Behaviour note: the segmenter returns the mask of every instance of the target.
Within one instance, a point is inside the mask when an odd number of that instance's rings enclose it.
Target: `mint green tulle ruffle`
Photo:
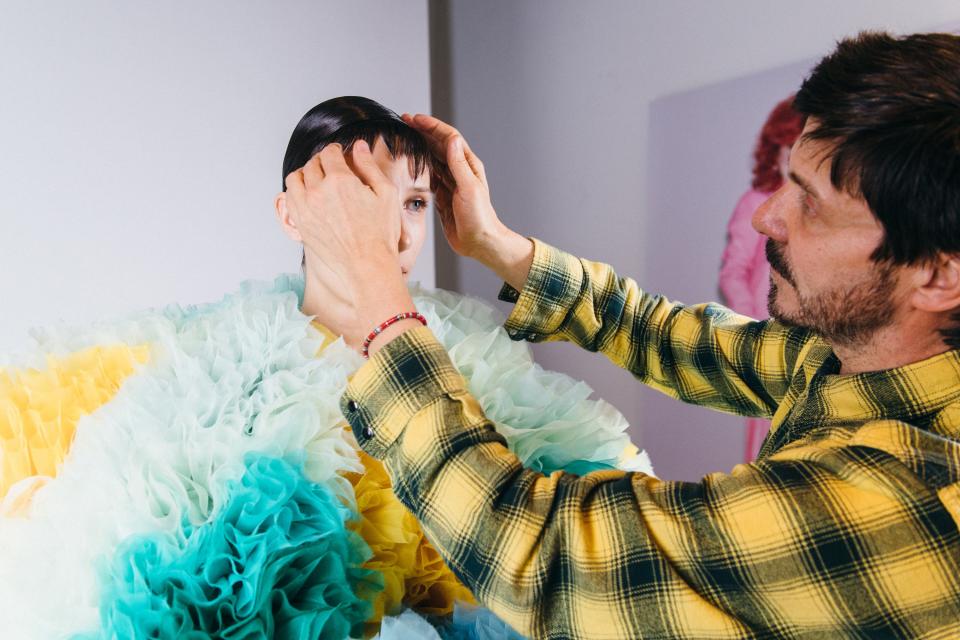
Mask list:
[[[277,628],[342,629],[344,638],[361,618],[370,576],[356,575],[341,592],[329,586],[355,564],[359,549],[342,525],[357,503],[345,473],[363,471],[338,405],[349,377],[364,361],[339,339],[318,352],[324,339],[299,310],[303,279],[284,275],[269,284],[248,283],[216,303],[182,307],[173,305],[83,327],[60,327],[36,332],[36,352],[25,361],[42,366],[45,354],[66,355],[96,345],[147,345],[150,360],[127,379],[112,400],[78,421],[72,445],[55,478],[46,479],[23,518],[0,518],[0,635],[24,640],[67,637],[115,625],[117,637],[134,637],[154,627],[158,637],[172,637],[189,627],[203,634],[214,623],[234,634],[277,633]],[[563,469],[577,473],[614,466],[651,472],[644,454],[632,454],[624,417],[605,401],[590,398],[588,385],[534,364],[527,344],[510,340],[502,326],[503,315],[481,301],[451,293],[411,287],[412,298],[499,432],[527,467],[544,472]],[[298,460],[295,471],[260,462],[250,460]],[[314,600],[341,605],[318,606],[316,616],[293,614],[314,606]],[[174,624],[174,631],[161,634],[159,624]],[[239,591],[224,598],[227,584]],[[283,507],[276,495],[289,495]]]

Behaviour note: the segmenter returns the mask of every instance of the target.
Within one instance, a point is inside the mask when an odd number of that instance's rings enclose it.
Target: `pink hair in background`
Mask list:
[[[728,241],[723,254],[719,284],[727,305],[736,312],[759,320],[767,317],[767,299],[769,288],[769,266],[766,261],[765,248],[766,238],[753,229],[751,221],[754,213],[785,181],[780,168],[781,150],[790,148],[802,132],[804,120],[792,107],[793,95],[776,104],[761,130],[754,152],[753,177],[750,189],[741,196],[728,223]],[[744,456],[745,463],[753,460],[770,426],[769,420],[750,418],[747,422]]]

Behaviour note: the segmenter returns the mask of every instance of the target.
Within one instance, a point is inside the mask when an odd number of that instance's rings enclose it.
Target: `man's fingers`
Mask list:
[[[288,203],[292,205],[289,208],[295,219],[298,211],[297,203],[302,202],[305,194],[305,185],[303,171],[302,169],[297,169],[286,176],[285,181]]]
[[[475,176],[485,183],[486,181],[485,170],[482,162],[472,151],[466,141],[461,138],[464,148],[465,156],[468,163]]]
[[[322,181],[324,173],[319,160],[319,154],[315,154],[301,169],[301,178],[305,187],[312,187]]]
[[[370,148],[366,141],[358,140],[353,144],[351,153],[355,175],[366,185],[372,189],[378,196],[384,195],[388,190],[394,188],[393,183],[381,170],[374,159]]]
[[[404,121],[414,127],[424,135],[431,147],[431,151],[439,158],[451,162],[450,146],[457,137],[463,150],[463,156],[475,176],[485,182],[485,171],[482,163],[472,151],[469,145],[456,128],[432,116],[421,114],[410,116],[404,113]]]
[[[467,157],[467,148],[464,140],[458,135],[451,139],[448,144],[446,155],[447,166],[458,188],[465,188],[469,186],[479,178],[478,172],[474,169]]]
[[[335,175],[352,175],[353,173],[349,167],[343,153],[343,149],[341,145],[336,143],[327,145],[319,154],[319,164],[325,177]]]
[[[423,134],[435,156],[442,159],[446,157],[446,151],[450,140],[454,137],[460,135],[458,131],[450,125],[434,117],[422,114],[416,114],[405,122]]]

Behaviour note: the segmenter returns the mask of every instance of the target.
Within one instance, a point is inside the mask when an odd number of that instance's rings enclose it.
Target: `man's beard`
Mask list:
[[[845,283],[810,296],[801,295],[797,286],[795,277],[780,247],[772,239],[768,239],[766,245],[766,255],[772,271],[776,272],[793,287],[797,294],[798,310],[789,314],[780,309],[777,303],[778,287],[771,276],[768,300],[768,311],[773,318],[786,325],[808,328],[819,334],[832,344],[856,346],[866,344],[877,331],[887,326],[893,321],[894,307],[892,297],[895,287],[895,280],[892,266],[881,262],[867,279],[852,283]]]

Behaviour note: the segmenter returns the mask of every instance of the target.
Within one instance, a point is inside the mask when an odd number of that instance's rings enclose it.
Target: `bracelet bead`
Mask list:
[[[425,317],[417,311],[400,313],[390,318],[374,328],[364,341],[362,352],[363,357],[369,359],[369,347],[373,340],[384,330],[396,322],[406,319],[416,319],[426,327],[427,321]]]

